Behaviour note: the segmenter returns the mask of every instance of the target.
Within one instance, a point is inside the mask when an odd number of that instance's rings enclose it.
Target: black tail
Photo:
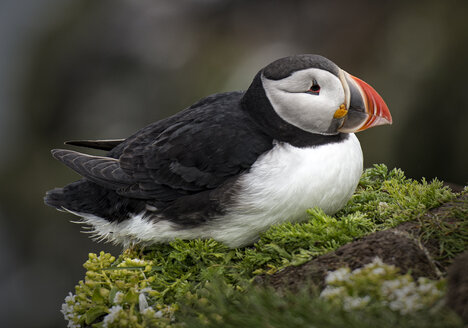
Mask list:
[[[94,149],[105,150],[110,151],[124,141],[126,140],[124,139],[109,139],[107,140],[78,140],[66,141],[65,144],[74,145],[74,146],[90,148]]]
[[[53,207],[59,210],[63,210],[65,204],[64,201],[63,188],[56,188],[47,192],[44,198],[44,203],[49,206]]]
[[[100,186],[86,179],[83,179],[70,184],[62,188],[56,188],[47,192],[44,198],[45,204],[60,210],[67,210],[79,213],[94,215],[98,217],[103,218],[109,221],[116,221],[120,222],[128,218],[130,214],[137,214],[143,211],[146,206],[145,202],[140,200],[123,197],[119,195],[114,191]]]
[[[88,206],[94,202],[99,203],[99,199],[105,194],[101,192],[99,195],[98,189],[100,187],[84,179],[66,185],[64,188],[56,188],[46,192],[44,199],[44,203],[59,210],[64,210],[64,209],[72,211],[92,214],[93,213],[88,211],[92,208]]]

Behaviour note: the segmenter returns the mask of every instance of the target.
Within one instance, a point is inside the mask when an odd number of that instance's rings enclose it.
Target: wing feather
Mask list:
[[[216,188],[221,185],[228,179],[241,173],[249,168],[261,154],[273,147],[272,139],[261,132],[240,107],[239,101],[242,94],[236,93],[228,95],[219,96],[218,101],[201,102],[201,106],[191,108],[177,117],[177,121],[172,121],[170,125],[164,128],[158,126],[137,135],[130,139],[119,155],[121,168],[138,182],[139,189],[120,190],[119,194],[131,197],[174,200],[182,196],[193,194]]]
[[[118,160],[113,158],[88,155],[80,153],[75,151],[59,149],[54,149],[52,152],[52,156],[72,169],[82,176],[95,183],[104,187],[109,188],[114,190],[125,187],[134,183],[133,179],[122,170]]]

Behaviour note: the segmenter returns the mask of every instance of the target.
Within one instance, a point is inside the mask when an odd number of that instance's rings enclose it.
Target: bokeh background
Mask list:
[[[204,96],[218,92],[245,89],[257,71],[273,60],[290,54],[315,53],[328,57],[344,69],[370,83],[386,100],[394,119],[394,125],[369,130],[359,134],[367,167],[376,162],[402,168],[411,178],[437,178],[461,185],[468,181],[468,1],[383,1],[367,0],[343,1],[291,0],[287,1],[173,0],[0,0],[0,321],[2,327],[64,327],[65,323],[59,310],[65,296],[83,276],[82,264],[90,252],[105,250],[117,254],[120,248],[91,242],[78,225],[67,222],[73,217],[44,206],[42,200],[45,191],[78,179],[76,174],[51,158],[49,149],[61,147],[64,140],[125,137],[147,124],[177,112]]]

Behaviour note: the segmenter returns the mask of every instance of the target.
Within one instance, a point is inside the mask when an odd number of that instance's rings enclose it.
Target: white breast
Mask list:
[[[345,141],[308,148],[298,148],[287,144],[277,143],[272,150],[258,158],[249,171],[239,178],[237,188],[239,192],[234,204],[226,214],[201,226],[185,229],[170,221],[145,218],[143,212],[121,223],[113,222],[85,213],[72,213],[82,217],[83,222],[93,227],[92,232],[97,238],[123,244],[128,246],[134,243],[148,244],[171,241],[175,238],[185,239],[204,238],[212,238],[232,247],[239,247],[253,243],[259,235],[272,225],[287,221],[299,221],[307,218],[306,209],[320,206],[327,214],[332,214],[342,208],[353,194],[362,173],[363,161],[360,143],[353,133]]]
[[[231,246],[236,246],[248,244],[254,241],[260,232],[265,231],[269,226],[286,221],[299,221],[307,218],[307,208],[320,207],[326,214],[333,214],[344,206],[353,194],[361,176],[363,167],[363,160],[362,151],[358,140],[354,134],[350,134],[346,141],[307,148],[299,148],[283,143],[277,143],[271,151],[261,156],[254,164],[248,173],[242,176],[239,182],[242,191],[237,200],[237,205],[233,207],[227,215],[220,220],[217,227],[212,230],[212,237]]]

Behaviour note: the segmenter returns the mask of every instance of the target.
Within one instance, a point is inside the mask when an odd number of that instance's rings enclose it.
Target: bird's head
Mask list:
[[[381,97],[373,88],[363,81],[349,74],[327,59],[318,55],[297,55],[280,59],[268,65],[259,72],[244,98],[248,100],[253,98],[252,93],[258,97],[263,90],[263,96],[280,119],[305,132],[324,135],[334,135],[341,132],[345,133],[358,132],[374,126],[392,123],[392,118],[387,106]]]

